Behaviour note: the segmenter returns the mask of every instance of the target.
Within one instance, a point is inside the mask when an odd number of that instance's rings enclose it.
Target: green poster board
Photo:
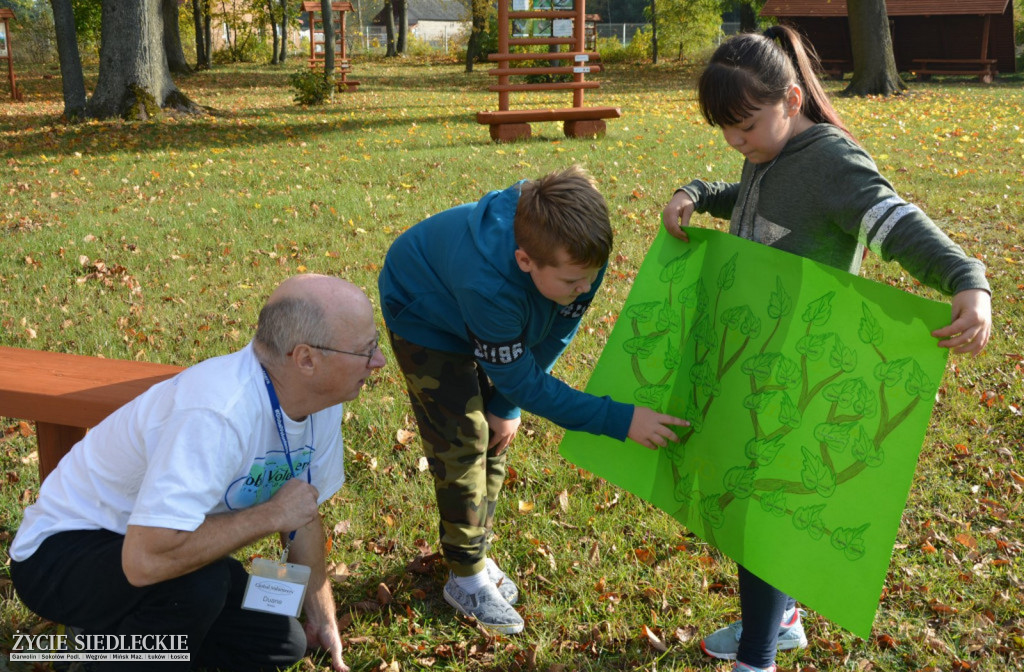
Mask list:
[[[862,638],[869,636],[899,524],[948,353],[929,332],[950,322],[950,307],[722,232],[687,228],[690,244],[661,233],[650,249],[586,390],[591,393],[647,406],[688,419],[693,425],[678,430],[680,442],[656,451],[604,437],[567,431],[559,450],[566,459],[651,502],[760,577]]]

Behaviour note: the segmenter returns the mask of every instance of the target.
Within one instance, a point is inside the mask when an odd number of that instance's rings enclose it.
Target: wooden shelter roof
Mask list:
[[[969,15],[1004,14],[1010,0],[958,0],[954,3],[947,0],[886,0],[887,14],[891,16]],[[763,16],[786,17],[838,17],[847,15],[847,7],[846,0],[767,0],[761,11]]]

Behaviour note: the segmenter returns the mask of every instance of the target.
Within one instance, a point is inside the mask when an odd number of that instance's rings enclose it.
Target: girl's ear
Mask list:
[[[792,84],[786,94],[786,108],[788,116],[795,116],[801,112],[802,106],[803,92],[799,84]]]

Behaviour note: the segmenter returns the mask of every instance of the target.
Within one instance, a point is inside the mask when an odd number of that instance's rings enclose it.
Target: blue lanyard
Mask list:
[[[264,380],[278,433],[292,477],[296,476],[290,453],[290,449],[284,422],[284,414],[281,408],[272,382],[266,369],[261,365]],[[307,483],[311,483],[311,460],[306,469]],[[313,435],[312,416],[309,416],[310,432],[310,441],[313,445]],[[292,530],[289,535],[289,541],[294,539],[296,531]]]
[[[282,410],[272,382],[266,369],[261,364],[261,368],[277,430],[292,477],[294,478],[296,475],[290,453],[290,448],[284,422],[284,415]],[[311,463],[307,467],[306,471],[307,475],[307,482],[311,484]],[[311,445],[313,442],[313,434],[312,419],[310,415],[309,419],[311,439]]]

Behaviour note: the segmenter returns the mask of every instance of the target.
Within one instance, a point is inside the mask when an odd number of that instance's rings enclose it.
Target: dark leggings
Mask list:
[[[47,538],[31,557],[22,562],[12,561],[9,573],[20,598],[29,609],[46,619],[83,629],[85,635],[186,635],[191,661],[178,664],[171,662],[99,662],[89,669],[138,670],[179,670],[202,666],[232,670],[263,670],[291,665],[305,655],[306,639],[301,625],[294,618],[240,609],[248,574],[237,560],[225,557],[189,574],[146,587],[133,587],[124,576],[120,559],[124,536],[104,530],[86,530],[57,533]]]
[[[770,668],[775,661],[780,624],[786,611],[795,607],[795,600],[759,578],[741,566],[738,566],[739,589],[743,627],[740,639],[737,660],[752,666],[763,668]]]

